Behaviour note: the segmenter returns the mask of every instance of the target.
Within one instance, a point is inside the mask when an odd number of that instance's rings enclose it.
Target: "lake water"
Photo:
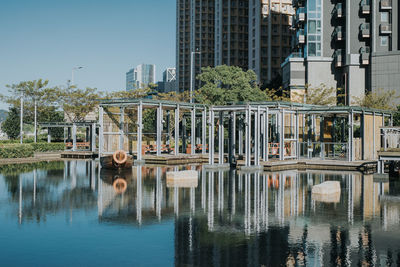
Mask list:
[[[207,172],[201,166],[179,167],[141,167],[119,173],[104,170],[98,171],[98,163],[93,161],[68,161],[26,165],[0,166],[0,258],[2,266],[111,266],[292,266],[400,266],[400,185],[394,178],[387,182],[360,173],[303,171],[290,171],[273,173],[243,174],[233,171]],[[329,199],[314,199],[311,193],[312,186],[328,180],[341,181],[341,194]],[[166,171],[192,169],[199,170],[199,181],[172,185],[166,183]]]

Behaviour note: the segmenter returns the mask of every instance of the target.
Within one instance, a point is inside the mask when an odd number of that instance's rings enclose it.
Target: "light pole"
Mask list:
[[[191,54],[191,63],[190,80],[190,103],[193,103],[193,77],[194,79],[193,75],[193,71],[194,65],[193,67],[194,55],[197,54],[201,54],[201,52],[195,51],[197,52],[192,51]]]
[[[71,86],[74,85],[74,71],[77,70],[84,68],[82,66],[78,66],[73,68],[72,67],[71,76]]]
[[[23,142],[23,95],[21,95],[20,102],[20,144],[24,143]]]

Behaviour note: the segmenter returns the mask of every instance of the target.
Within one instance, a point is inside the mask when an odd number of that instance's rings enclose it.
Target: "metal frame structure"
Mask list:
[[[86,128],[86,141],[90,143],[89,149],[83,149],[84,151],[88,151],[95,152],[97,149],[96,135],[96,131],[99,127],[99,124],[95,121],[84,121],[82,122],[73,122],[69,123],[61,122],[54,122],[38,123],[40,127],[47,128],[48,132],[48,143],[52,142],[51,141],[51,137],[50,128],[64,128],[64,144],[68,140],[72,140],[72,151],[78,151],[77,144],[77,128],[82,127]]]
[[[105,135],[119,135],[118,148],[124,149],[124,137],[131,135],[137,135],[137,147],[136,152],[138,162],[143,160],[142,146],[143,142],[143,110],[156,109],[156,155],[161,156],[163,141],[163,134],[165,119],[165,110],[168,115],[166,125],[169,127],[170,111],[174,112],[174,155],[187,154],[196,155],[196,145],[200,145],[202,155],[208,149],[209,165],[226,165],[225,152],[227,146],[229,154],[228,162],[232,163],[232,158],[243,158],[245,167],[254,168],[259,168],[263,161],[267,161],[275,156],[280,160],[298,159],[304,155],[308,158],[317,157],[324,159],[332,153],[335,157],[335,149],[340,148],[346,152],[341,159],[351,161],[360,160],[356,157],[354,140],[355,124],[359,122],[362,129],[366,115],[373,115],[373,129],[375,130],[376,118],[382,118],[382,127],[388,122],[392,121],[392,113],[388,111],[377,110],[358,107],[336,106],[323,106],[284,102],[263,102],[241,103],[209,107],[205,105],[146,99],[115,99],[100,101],[99,116],[100,133],[99,144],[100,149],[99,155],[114,152],[104,148]],[[119,116],[119,119],[114,118],[114,124],[119,126],[118,131],[104,131],[104,119],[107,114],[109,122],[111,117]],[[190,118],[190,148],[186,149],[186,120]],[[130,131],[125,118],[130,116],[130,120],[137,125],[135,132]],[[342,140],[338,142],[334,136],[335,127],[340,127]],[[331,130],[331,142],[326,142],[325,135],[330,134],[325,132],[328,122]],[[360,132],[362,143],[362,151],[367,141],[363,140],[365,134],[363,128]],[[228,124],[228,143],[225,136],[227,123]],[[169,128],[167,133],[167,140],[171,140]],[[377,141],[373,133],[373,142],[374,148]],[[197,130],[197,138],[195,130],[201,126],[201,134]],[[361,152],[363,160],[365,151]],[[131,115],[127,115],[130,109]]]

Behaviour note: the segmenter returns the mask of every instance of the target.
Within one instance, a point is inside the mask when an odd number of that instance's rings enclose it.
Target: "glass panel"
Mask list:
[[[316,21],[314,20],[309,20],[308,23],[308,33],[311,34],[315,34],[316,32]]]
[[[314,43],[309,43],[309,45],[308,52],[309,56],[316,56],[316,44]]]

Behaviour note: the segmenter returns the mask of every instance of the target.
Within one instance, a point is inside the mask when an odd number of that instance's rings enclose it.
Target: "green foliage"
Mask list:
[[[7,175],[18,175],[18,174],[30,172],[36,169],[45,170],[49,171],[50,170],[63,170],[64,168],[64,162],[62,161],[55,161],[53,162],[39,162],[22,164],[0,165],[0,174]]]
[[[322,84],[318,87],[311,87],[307,85],[305,87],[305,95],[299,95],[301,94],[294,93],[294,98],[298,100],[298,102],[303,103],[315,105],[327,105],[329,106],[336,105],[338,96],[337,93],[337,89],[333,87],[327,87],[326,85]]]
[[[397,112],[394,113],[393,120],[393,125],[396,126],[400,126],[400,104],[397,108]]]
[[[8,115],[6,120],[2,123],[1,128],[2,126],[2,131],[4,131],[10,139],[15,139],[19,136],[20,132],[20,116],[19,111],[15,107],[11,107],[9,111],[9,115]]]
[[[90,88],[80,89],[73,86],[64,89],[62,88],[57,88],[48,93],[54,96],[53,101],[57,103],[63,110],[66,115],[70,121],[83,121],[86,115],[93,111],[98,103],[98,99],[102,96],[98,93],[96,88]]]
[[[56,151],[60,151],[65,149],[65,144],[63,143],[31,143],[33,144],[29,144],[33,147],[34,152],[45,152]]]
[[[65,147],[64,143],[41,143],[19,144],[13,144],[9,143],[11,144],[0,144],[0,158],[23,158],[32,157],[34,156],[34,152],[42,152],[57,151],[64,150]]]
[[[196,93],[196,100],[201,103],[211,105],[224,105],[235,102],[246,102],[263,101],[268,100],[267,94],[260,89],[257,84],[257,75],[251,70],[244,72],[240,67],[221,65],[214,68],[208,67],[203,68],[201,73],[197,77],[203,85]]]
[[[394,110],[395,108],[395,104],[398,99],[400,99],[400,95],[394,90],[389,90],[389,91],[381,89],[379,89],[373,92],[370,92],[363,97],[360,98],[356,97],[354,99],[356,104],[360,106],[365,107],[386,110]]]
[[[0,158],[20,158],[33,157],[34,153],[34,150],[32,146],[28,144],[12,144],[8,145],[4,145],[0,146]]]
[[[107,92],[104,97],[105,99],[124,98],[134,98],[132,99],[142,98],[146,97],[150,91],[150,88],[146,88],[144,89],[139,89],[127,91],[126,90],[110,92]]]

